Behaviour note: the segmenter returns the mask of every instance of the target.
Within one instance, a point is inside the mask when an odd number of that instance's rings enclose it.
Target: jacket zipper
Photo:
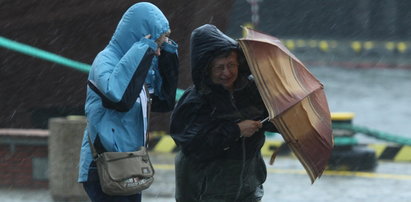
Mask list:
[[[237,112],[241,112],[237,109],[239,108],[237,107],[235,102],[233,93],[230,92],[229,95],[230,93],[230,100],[232,105]]]

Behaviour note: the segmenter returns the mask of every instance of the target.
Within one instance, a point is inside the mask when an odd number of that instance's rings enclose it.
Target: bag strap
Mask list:
[[[149,134],[150,122],[151,106],[152,100],[149,93],[148,89],[145,83],[144,83],[143,87],[146,94],[147,100],[148,100],[147,105],[147,127],[145,133],[146,140],[144,146],[148,151]],[[98,156],[98,154],[93,144],[89,135],[90,134],[88,131],[87,136],[91,151],[92,151],[93,159],[96,159]],[[94,90],[93,88],[92,90]]]
[[[89,135],[89,132],[87,132],[88,141],[92,152],[93,159],[96,159],[98,155],[94,146]]]
[[[148,149],[149,136],[150,124],[150,119],[151,109],[152,99],[149,93],[149,91],[145,83],[144,83],[143,87],[145,92],[146,92],[146,96],[148,101],[147,106],[147,127],[145,133],[146,131],[145,138],[146,136],[146,141],[144,146]]]

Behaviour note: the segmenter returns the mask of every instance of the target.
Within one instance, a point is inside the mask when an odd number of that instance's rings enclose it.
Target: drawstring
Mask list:
[[[245,141],[245,137],[240,138],[242,139],[242,166],[240,174],[240,185],[236,195],[235,201],[237,201],[240,195],[243,185],[243,179],[245,167],[246,155]]]

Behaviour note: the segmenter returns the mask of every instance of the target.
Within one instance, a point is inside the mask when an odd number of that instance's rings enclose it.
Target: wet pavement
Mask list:
[[[380,161],[378,166],[374,172],[326,171],[322,177],[312,185],[302,166],[297,159],[290,157],[277,157],[276,161],[273,166],[267,166],[268,170],[268,178],[264,185],[265,191],[263,202],[279,201],[284,202],[288,202],[311,201],[316,202],[321,201],[345,202],[384,201],[407,202],[411,201],[411,193],[409,189],[411,186],[411,163],[388,162]],[[163,202],[174,201],[174,154],[156,153],[152,153],[151,157],[155,165],[156,173],[156,179],[153,185],[143,193],[143,201],[148,202]],[[2,188],[0,191],[0,201],[5,202],[20,202],[24,201],[33,202],[52,202],[49,190],[21,190]]]
[[[384,162],[380,161],[378,166],[374,172],[363,172],[333,171],[327,170],[321,178],[311,184],[310,180],[303,167],[296,158],[289,157],[277,157],[273,166],[267,166],[268,172],[268,178],[264,185],[265,193],[263,202],[279,201],[284,202],[313,201],[332,201],[336,202],[359,201],[357,202],[371,201],[375,202],[382,201],[389,201],[404,202],[411,201],[411,193],[408,188],[411,187],[411,163],[402,163]],[[164,154],[153,156],[153,162],[166,162],[157,165],[157,182],[152,188],[144,193],[146,201],[173,201],[174,191],[174,171],[172,163],[172,155]]]

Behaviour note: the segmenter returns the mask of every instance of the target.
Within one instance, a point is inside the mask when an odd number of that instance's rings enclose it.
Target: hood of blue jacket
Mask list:
[[[143,37],[149,34],[152,35],[150,39],[154,41],[162,35],[170,30],[169,23],[167,19],[161,11],[161,10],[154,5],[146,2],[141,2],[143,3],[138,3],[132,6],[126,11],[122,17],[108,46],[108,48],[114,49],[118,55],[124,55],[130,48],[134,43],[138,41]]]

